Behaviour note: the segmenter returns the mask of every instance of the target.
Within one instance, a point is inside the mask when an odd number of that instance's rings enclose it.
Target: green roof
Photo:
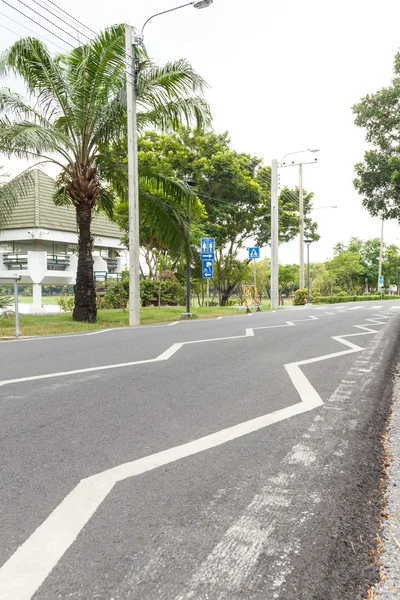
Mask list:
[[[55,180],[40,170],[35,168],[32,172],[34,185],[31,190],[21,197],[13,210],[11,217],[4,226],[3,230],[34,228],[40,228],[77,233],[76,215],[74,205],[56,206],[53,201],[53,196],[55,189]],[[104,214],[96,213],[93,218],[91,229],[93,235],[120,239],[123,234],[122,230]]]

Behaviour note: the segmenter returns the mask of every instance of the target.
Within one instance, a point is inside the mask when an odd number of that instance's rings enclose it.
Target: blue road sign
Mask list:
[[[383,286],[384,284],[384,277],[385,276],[381,275],[379,277],[379,285]]]
[[[214,260],[215,254],[215,239],[213,238],[202,238],[201,241],[201,259],[204,260],[208,259],[209,260]]]
[[[203,260],[202,263],[202,277],[206,279],[210,279],[213,278],[213,264],[212,260]]]
[[[248,257],[251,259],[256,259],[260,258],[260,248],[258,247],[250,247],[252,248],[248,248]]]

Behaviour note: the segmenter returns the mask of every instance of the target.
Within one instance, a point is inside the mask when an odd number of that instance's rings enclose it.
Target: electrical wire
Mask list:
[[[38,33],[26,26],[14,19],[10,17],[4,13],[0,11],[0,15],[6,18],[24,28],[28,31],[38,36],[41,34],[38,34]],[[53,42],[47,38],[41,36],[43,40],[44,40],[58,48],[63,51],[66,50]],[[17,33],[9,29],[8,30],[10,31],[19,37],[22,35]],[[2,25],[3,28],[8,29],[4,26]]]
[[[98,35],[96,32],[91,29],[67,12],[60,7],[59,7],[51,0],[47,0],[48,3],[52,5],[59,11],[69,17],[75,22],[79,24],[89,31],[91,33],[96,36]]]
[[[72,29],[77,32],[77,36],[78,35],[80,34],[84,36],[89,40],[93,39],[88,35],[81,31],[76,27],[77,23],[73,24],[70,23],[63,18],[59,16],[54,12],[36,0],[31,0],[41,8],[46,11],[54,17],[59,20]]]
[[[33,8],[31,7],[22,0],[17,0],[18,2],[27,8],[32,12],[36,14],[49,23],[60,30],[61,31],[79,43],[79,42],[78,38],[74,35],[70,34],[70,33],[59,26],[39,12]]]
[[[43,25],[23,13],[22,11],[15,7],[5,0],[1,0],[1,1],[12,9],[19,13],[37,25],[41,28],[45,30],[53,36],[58,38],[59,39],[64,43],[68,45],[72,48],[74,48],[74,46],[70,43],[55,33],[54,33],[49,29]]]

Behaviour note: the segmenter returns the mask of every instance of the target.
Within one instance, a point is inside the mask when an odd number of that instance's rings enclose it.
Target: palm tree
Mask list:
[[[57,189],[54,200],[58,204],[72,203],[76,210],[79,239],[78,263],[73,320],[94,322],[97,315],[92,252],[91,220],[95,210],[103,210],[112,218],[115,195],[108,176],[122,167],[103,159],[102,150],[112,142],[126,136],[126,111],[124,25],[117,25],[106,30],[90,43],[72,50],[69,54],[53,58],[44,44],[39,39],[29,38],[19,40],[7,51],[4,62],[7,70],[23,78],[31,101],[27,100],[6,88],[0,89],[0,151],[25,158],[34,157],[40,159],[39,164],[49,162],[58,166],[60,170]],[[209,106],[201,96],[205,83],[187,61],[182,60],[159,67],[150,61],[144,49],[139,51],[140,69],[138,77],[138,125],[141,129],[148,127],[168,128],[195,121],[199,127],[210,122]],[[188,192],[175,182],[163,180],[154,173],[150,176],[152,189],[168,191],[177,198]],[[160,194],[148,198],[148,205],[155,207]],[[166,224],[171,226],[172,212],[164,211]],[[163,208],[158,201],[158,216]]]

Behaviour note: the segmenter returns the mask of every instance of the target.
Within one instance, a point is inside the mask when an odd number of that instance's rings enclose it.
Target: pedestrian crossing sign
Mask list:
[[[252,248],[248,248],[248,257],[251,259],[256,259],[260,258],[260,248],[258,247],[250,247]]]

